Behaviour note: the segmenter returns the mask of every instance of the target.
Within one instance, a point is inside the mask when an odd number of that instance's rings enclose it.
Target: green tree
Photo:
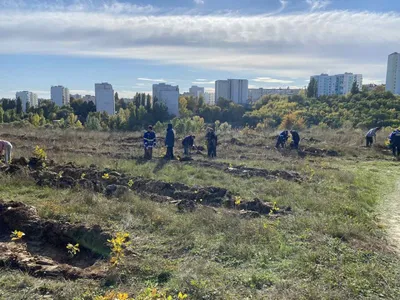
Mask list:
[[[37,114],[35,114],[31,116],[30,121],[30,122],[33,126],[38,127],[40,124],[40,116]]]
[[[89,115],[86,121],[85,125],[87,129],[94,130],[101,130],[102,128],[100,120],[97,116],[93,115]]]
[[[21,97],[18,97],[16,103],[16,111],[17,115],[21,115],[23,111],[22,102],[20,98]]]
[[[356,95],[354,94],[359,94],[360,92],[358,85],[356,81],[354,81],[351,89],[351,94]]]
[[[2,107],[0,107],[0,123],[3,123],[4,121],[4,111]]]
[[[307,96],[308,98],[312,98],[317,97],[318,91],[318,86],[317,82],[315,78],[311,78],[311,79],[307,88]]]

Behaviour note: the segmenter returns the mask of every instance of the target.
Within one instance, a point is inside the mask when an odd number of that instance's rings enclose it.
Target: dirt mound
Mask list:
[[[78,186],[97,192],[102,193],[109,197],[120,197],[131,191],[144,195],[154,201],[161,202],[168,202],[181,203],[181,207],[187,206],[187,202],[191,201],[196,205],[205,205],[215,207],[225,207],[235,209],[253,211],[263,214],[282,214],[290,210],[290,208],[280,208],[280,210],[273,210],[269,203],[265,203],[266,207],[259,204],[253,205],[253,201],[247,201],[243,200],[240,205],[232,205],[236,198],[233,194],[226,189],[212,186],[207,187],[195,186],[191,187],[180,183],[171,183],[139,177],[130,177],[112,170],[108,170],[100,171],[94,166],[86,168],[75,166],[72,162],[65,165],[59,165],[53,164],[44,168],[34,169],[27,173],[36,180],[36,183],[41,186],[50,186],[56,188],[70,188]],[[262,174],[263,170],[246,168],[240,171],[246,173],[257,174],[260,176],[282,177],[295,180],[301,176],[299,174],[283,171],[266,171]],[[215,163],[210,163],[225,169],[228,165]],[[230,171],[228,167],[227,172],[239,172],[240,169]],[[22,166],[14,165],[19,168],[25,168]],[[12,164],[10,168],[14,167]]]
[[[294,171],[278,170],[271,170],[254,168],[243,166],[233,166],[229,164],[211,161],[206,161],[192,160],[186,162],[189,164],[204,167],[214,168],[225,172],[235,176],[243,177],[247,178],[256,177],[260,177],[268,179],[277,179],[279,178],[299,182],[303,181],[302,177],[299,173]]]
[[[67,223],[61,223],[50,220],[44,220],[39,217],[34,207],[18,202],[6,202],[0,201],[0,265],[16,268],[26,271],[35,276],[39,276],[64,277],[69,279],[84,278],[98,278],[104,276],[104,270],[96,265],[100,258],[108,256],[110,252],[106,241],[112,237],[103,231],[99,226],[89,227]],[[69,243],[73,244],[80,243],[80,253],[75,257],[70,257],[67,251],[66,247]],[[10,242],[10,233],[16,229],[25,233],[21,243],[16,243]]]

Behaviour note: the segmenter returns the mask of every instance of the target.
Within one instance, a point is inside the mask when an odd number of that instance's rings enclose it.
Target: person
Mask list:
[[[286,129],[285,131],[283,131],[279,134],[277,139],[276,148],[285,148],[285,145],[289,137],[289,133]]]
[[[376,143],[376,134],[380,129],[381,131],[381,127],[376,127],[369,130],[366,135],[366,147],[370,147],[374,144],[374,138]]]
[[[295,130],[291,130],[290,132],[292,137],[291,148],[294,149],[298,149],[299,147],[300,137],[299,133]]]
[[[207,145],[208,153],[208,157],[216,157],[217,155],[217,151],[216,153],[217,147],[217,143],[218,139],[217,136],[212,128],[208,128],[206,136]]]
[[[168,124],[166,136],[165,141],[165,145],[167,148],[167,150],[165,158],[168,159],[174,159],[174,155],[173,150],[175,142],[175,132],[174,132],[172,124]]]
[[[8,165],[9,165],[11,161],[11,157],[13,148],[12,144],[9,142],[4,140],[0,140],[0,155],[2,155],[4,151],[5,155],[5,164]]]
[[[189,156],[190,154],[190,150],[194,145],[195,136],[193,135],[188,135],[190,136],[186,136],[183,140],[182,143],[184,150],[184,155]]]
[[[152,126],[148,126],[148,129],[146,133],[145,131],[144,137],[144,141],[143,139],[144,145],[144,149],[145,153],[144,154],[144,158],[150,160],[152,159],[153,151],[153,147],[156,147],[156,135],[154,131]]]
[[[400,154],[400,130],[398,129],[397,129],[391,133],[389,137],[389,138],[393,153],[394,156],[398,158]]]

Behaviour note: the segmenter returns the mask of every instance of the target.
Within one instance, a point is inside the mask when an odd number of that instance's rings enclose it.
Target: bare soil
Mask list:
[[[106,241],[112,237],[102,230],[99,226],[89,227],[79,224],[73,224],[41,219],[38,215],[35,208],[19,202],[8,202],[0,201],[0,265],[23,270],[34,276],[45,277],[63,277],[68,279],[87,278],[100,278],[105,276],[105,269],[102,265],[102,258],[107,257],[110,252]],[[80,252],[78,257],[72,257],[68,252],[66,247],[69,243],[74,244],[79,243]],[[15,242],[11,242],[10,233],[15,230],[23,231],[25,235],[22,239]]]

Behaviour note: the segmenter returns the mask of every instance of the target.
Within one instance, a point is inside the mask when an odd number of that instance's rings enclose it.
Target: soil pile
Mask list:
[[[22,158],[15,161],[5,172],[16,169],[19,171],[25,172],[35,180],[38,185],[43,186],[50,186],[56,188],[70,188],[78,186],[97,192],[102,193],[109,197],[121,197],[125,194],[131,191],[144,195],[154,201],[161,202],[171,202],[177,204],[179,209],[192,208],[198,205],[206,205],[214,207],[224,207],[239,210],[253,211],[262,215],[277,214],[284,214],[291,210],[289,207],[281,207],[277,211],[271,203],[263,202],[258,200],[250,201],[242,200],[240,204],[231,204],[237,202],[236,198],[231,192],[224,188],[214,187],[189,186],[179,183],[171,183],[139,177],[130,177],[124,174],[111,170],[106,170],[100,171],[94,165],[89,168],[76,166],[72,162],[65,165],[57,165],[53,163],[48,165],[31,159],[28,163],[27,167],[19,163],[26,160]],[[284,176],[289,179],[292,178],[299,178],[299,174],[280,171],[271,171],[270,176]],[[261,170],[247,168],[248,172],[264,172]],[[219,167],[226,168],[226,165],[220,163]],[[227,171],[232,172],[236,172],[228,168]],[[213,163],[216,167],[219,164]],[[235,171],[240,172],[241,168]]]
[[[23,270],[35,276],[58,277],[62,277],[70,279],[85,278],[97,278],[104,277],[105,273],[104,268],[100,267],[99,259],[108,256],[110,252],[106,241],[112,237],[103,231],[99,226],[90,227],[62,222],[61,223],[50,220],[44,220],[39,217],[34,207],[18,202],[6,202],[0,201],[0,265]],[[73,244],[80,243],[80,253],[75,257],[71,257],[68,253],[66,247],[69,243]],[[14,242],[10,242],[10,233],[15,230],[21,231],[26,234],[20,241]]]

